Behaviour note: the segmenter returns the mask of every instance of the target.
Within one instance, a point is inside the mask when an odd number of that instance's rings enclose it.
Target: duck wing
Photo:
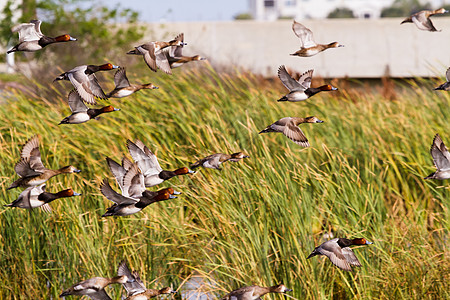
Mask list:
[[[310,145],[307,138],[306,137],[300,128],[291,120],[288,124],[284,127],[283,134],[290,139],[295,143],[304,147],[309,147]]]
[[[124,67],[122,67],[115,73],[114,78],[115,88],[118,89],[125,88],[131,86],[128,79],[126,75],[126,68]]]
[[[155,54],[155,50],[153,42],[151,42],[137,47],[136,49],[143,55],[144,59],[144,60],[150,69],[155,72],[157,71],[157,67]]]
[[[96,300],[112,300],[109,295],[108,295],[104,289],[101,289],[101,290],[95,293],[92,293],[88,295],[91,299]]]
[[[83,72],[71,72],[67,73],[67,77],[75,88],[79,95],[83,100],[85,102],[89,104],[94,105],[97,103],[93,93],[93,89],[95,90],[95,87],[93,88],[93,85],[97,84],[100,89],[101,90],[94,74],[87,75]],[[102,98],[106,98],[106,94],[105,96]],[[103,96],[104,94],[102,90]]]
[[[278,76],[281,81],[286,88],[291,91],[303,91],[307,89],[301,84],[293,78],[290,75],[287,71],[284,65],[281,65],[278,70]]]
[[[443,170],[441,171],[450,170],[450,154],[438,133],[434,138],[432,146],[431,145],[430,153],[433,159],[435,165],[438,170]]]
[[[111,172],[114,176],[122,192],[123,195],[124,191],[123,184],[123,179],[127,171],[128,170],[122,166],[124,165],[121,165],[115,161],[108,157],[106,157],[106,160],[109,168]]]
[[[157,67],[163,71],[167,74],[171,75],[172,73],[168,59],[165,52],[160,50],[155,53],[156,59],[156,63]]]
[[[21,154],[21,158],[27,161],[29,165],[30,168],[36,172],[41,173],[43,173],[46,169],[42,163],[41,158],[41,156],[39,148],[39,138],[37,135],[28,140],[27,143],[23,146]]]
[[[129,205],[134,204],[138,202],[140,200],[127,197],[126,197],[118,193],[111,188],[107,179],[104,179],[101,185],[101,193],[109,200],[117,204],[126,204],[124,205],[131,204]]]
[[[349,262],[347,262],[346,258],[342,252],[341,248],[337,244],[329,245],[328,243],[326,246],[324,242],[316,251],[323,255],[327,256],[334,265],[341,269],[346,271],[350,271],[352,270],[350,265]]]
[[[39,172],[30,167],[29,161],[25,159],[21,159],[14,167],[15,172],[21,177],[29,177],[41,175],[44,172]]]
[[[159,164],[156,156],[145,146],[141,147],[143,143],[137,139],[136,144],[127,139],[127,146],[131,155],[133,159],[138,165],[140,169],[145,177],[153,175],[158,174],[162,171],[162,169]]]
[[[123,286],[126,290],[127,291],[127,295],[130,296],[144,292],[145,292],[146,288],[139,276],[139,275],[136,271],[132,272],[131,271],[128,267],[125,261],[123,261],[119,264],[118,271],[118,276],[122,276],[125,275],[129,278],[134,279],[134,281],[132,282],[127,282],[123,284]]]
[[[342,248],[342,253],[347,261],[351,266],[355,266],[360,267],[362,266],[353,251],[350,247],[346,247]]]
[[[301,44],[301,48],[308,48],[313,47],[317,45],[314,40],[312,31],[303,25],[299,23],[294,20],[292,27],[293,30],[295,34],[300,40]]]
[[[311,83],[313,74],[313,71],[315,70],[311,69],[303,73],[300,77],[298,81],[305,89],[305,90],[311,87]]]
[[[136,198],[142,197],[143,192],[146,191],[144,180],[144,177],[139,168],[137,163],[134,163],[126,172],[123,178],[123,196],[127,197]]]
[[[19,36],[19,43],[24,42],[32,41],[36,41],[40,39],[43,35],[40,30],[40,26],[41,22],[42,21],[34,20],[30,22],[32,23],[24,23],[17,25],[12,28],[12,32],[18,32]]]
[[[449,82],[450,80],[450,68],[448,68],[446,72],[446,81]]]
[[[69,93],[68,98],[68,103],[70,108],[73,113],[85,112],[89,111],[88,110],[87,106],[83,103],[81,98],[77,92],[76,90],[73,90]]]
[[[424,11],[423,11],[413,15],[411,18],[413,22],[420,30],[433,31],[437,31],[437,30],[432,23],[430,18],[428,17]]]
[[[183,41],[184,43],[184,33],[181,33],[174,39],[180,41],[182,44],[182,46],[170,46],[169,55],[172,57],[183,57],[182,50],[184,46]]]

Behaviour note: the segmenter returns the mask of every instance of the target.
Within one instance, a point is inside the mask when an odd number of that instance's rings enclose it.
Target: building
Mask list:
[[[249,5],[250,13],[256,21],[273,21],[282,18],[288,18],[300,20],[305,19],[323,19],[327,17],[329,13],[338,8],[347,8],[352,10],[355,18],[379,18],[383,8],[391,6],[395,0],[249,0]],[[447,0],[423,0],[424,4],[429,3],[434,7],[438,7],[450,2]]]

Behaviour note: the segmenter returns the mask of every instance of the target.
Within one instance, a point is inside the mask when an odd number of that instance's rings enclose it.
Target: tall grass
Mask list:
[[[69,111],[63,94],[47,99],[16,92],[0,107],[1,191],[4,205],[16,199],[20,190],[5,190],[16,177],[13,167],[19,157],[22,143],[35,134],[40,134],[42,159],[49,169],[73,163],[82,173],[57,176],[48,182],[47,189],[53,192],[69,187],[84,195],[52,202],[53,214],[7,208],[0,208],[0,290],[4,299],[54,298],[75,282],[95,276],[114,276],[119,262],[125,257],[132,268],[138,270],[148,287],[159,288],[168,284],[181,290],[189,277],[201,275],[210,283],[202,289],[218,296],[240,286],[254,284],[266,286],[283,282],[295,291],[290,295],[298,299],[426,299],[449,298],[450,267],[449,252],[449,195],[447,182],[426,181],[422,178],[434,170],[428,148],[436,132],[450,145],[447,122],[449,94],[429,91],[432,83],[425,81],[408,82],[408,89],[398,92],[396,101],[385,100],[378,92],[344,90],[339,93],[322,93],[303,103],[279,103],[275,101],[285,92],[280,84],[247,73],[219,74],[206,66],[202,71],[175,71],[174,76],[143,77],[136,81],[153,81],[161,89],[141,92],[123,100],[111,99],[111,103],[122,111],[104,115],[101,120],[73,126],[56,125]],[[176,169],[211,153],[244,151],[252,157],[238,163],[226,163],[221,172],[205,168],[193,175],[174,178],[168,184],[183,192],[180,198],[148,206],[142,213],[122,218],[100,218],[109,203],[100,193],[98,187],[103,178],[114,179],[105,162],[106,155],[118,161],[126,152],[125,139],[140,139],[156,152],[163,169]],[[337,237],[365,237],[375,244],[354,250],[364,267],[350,273],[342,272],[321,256],[306,261],[308,254],[331,234]],[[326,123],[300,125],[313,147],[304,150],[280,134],[257,134],[262,129],[283,116],[318,116]],[[107,288],[114,299],[120,299],[121,287]],[[265,299],[281,299],[280,295],[269,295]]]

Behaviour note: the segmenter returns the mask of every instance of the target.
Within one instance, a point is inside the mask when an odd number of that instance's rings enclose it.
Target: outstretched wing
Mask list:
[[[312,31],[303,25],[299,23],[294,20],[292,27],[293,30],[296,36],[300,39],[301,47],[304,48],[308,48],[313,47],[317,45],[314,40]]]

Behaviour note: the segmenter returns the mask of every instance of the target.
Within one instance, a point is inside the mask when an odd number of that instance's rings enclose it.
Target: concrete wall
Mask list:
[[[450,65],[450,17],[434,17],[433,22],[437,29],[442,29],[442,32],[427,32],[419,30],[412,23],[400,25],[401,19],[379,19],[361,20],[357,19],[315,20],[302,21],[302,23],[313,31],[316,42],[325,43],[336,41],[346,46],[342,48],[331,49],[309,58],[289,56],[299,48],[299,43],[291,28],[292,20],[269,22],[245,21],[194,23],[146,24],[149,33],[144,40],[148,41],[162,38],[168,39],[183,31],[185,35],[185,40],[188,44],[184,49],[184,55],[192,55],[199,54],[207,57],[212,64],[233,65],[264,75],[275,75],[279,66],[284,64],[289,68],[302,72],[312,68],[316,76],[329,77],[343,77],[374,78],[383,76],[388,67],[392,77],[432,76],[442,76]]]

